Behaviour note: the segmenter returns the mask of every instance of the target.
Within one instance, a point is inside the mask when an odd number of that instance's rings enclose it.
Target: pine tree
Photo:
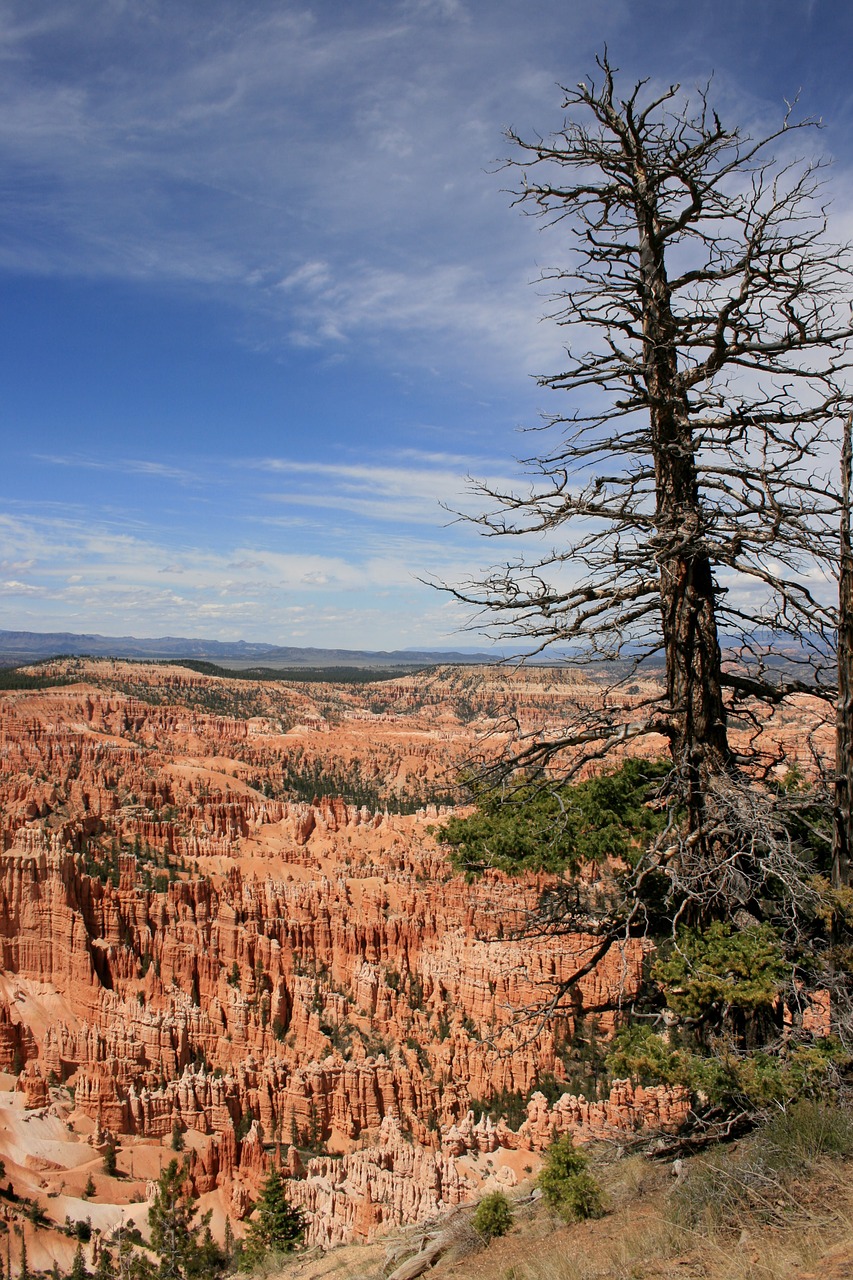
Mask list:
[[[31,1275],[29,1271],[25,1239],[22,1235],[21,1242],[21,1256],[19,1274],[19,1280],[31,1280]]]
[[[89,1280],[89,1273],[86,1266],[81,1243],[78,1243],[73,1262],[69,1280]]]
[[[135,1251],[133,1243],[126,1232],[122,1230],[119,1242],[118,1270],[115,1274],[122,1280],[157,1280],[158,1271],[147,1257]]]
[[[289,1252],[301,1241],[305,1227],[305,1216],[301,1209],[290,1204],[285,1193],[284,1183],[278,1170],[272,1169],[264,1184],[256,1208],[256,1219],[249,1223],[244,1256],[246,1269],[252,1267],[270,1251]]]
[[[174,1158],[161,1174],[149,1213],[152,1245],[161,1257],[160,1280],[193,1280],[196,1276],[209,1280],[221,1273],[222,1258],[209,1232],[210,1210],[198,1222],[194,1221],[197,1211],[193,1201],[186,1163],[180,1165]]]
[[[97,1267],[94,1274],[94,1280],[114,1280],[116,1274],[113,1257],[109,1249],[102,1247],[99,1254]]]

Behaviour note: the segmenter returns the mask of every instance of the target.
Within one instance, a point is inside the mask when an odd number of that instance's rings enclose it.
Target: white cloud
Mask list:
[[[79,455],[60,455],[34,454],[34,458],[38,461],[62,467],[101,471],[127,475],[148,477],[158,480],[173,480],[184,484],[202,482],[201,475],[182,468],[171,466],[160,461],[145,459],[115,458],[96,458]]]
[[[264,459],[242,465],[252,466],[269,474],[284,474],[291,480],[303,477],[310,487],[306,490],[293,489],[284,493],[269,492],[264,496],[269,500],[308,506],[325,506],[331,509],[348,510],[371,518],[406,523],[424,523],[437,527],[445,525],[449,517],[440,504],[453,506],[470,500],[470,486],[462,464],[469,463],[493,488],[512,487],[513,480],[506,476],[483,476],[484,460],[455,458],[451,455],[431,455],[436,462],[458,462],[460,466],[451,468],[438,465],[400,466],[364,463],[329,463],[277,458]],[[416,451],[410,451],[409,456],[417,456]]]
[[[166,20],[147,9],[96,0],[64,0],[39,22],[29,21],[28,6],[8,0],[0,19],[0,49],[6,75],[0,93],[0,156],[14,195],[0,211],[0,267],[36,272],[178,282],[221,292],[252,314],[268,340],[332,346],[366,336],[400,334],[407,342],[375,347],[373,357],[430,364],[432,343],[477,354],[498,374],[524,372],[524,356],[537,346],[537,306],[523,288],[531,260],[528,237],[489,172],[510,102],[529,110],[540,93],[553,97],[552,79],[506,74],[519,57],[511,32],[537,45],[523,18],[502,5],[500,31],[483,11],[448,0],[323,15],[288,2],[255,6],[238,16],[232,5],[212,3],[203,30],[190,10],[173,5]],[[575,4],[578,30],[591,5]]]
[[[401,544],[393,538],[367,547],[346,545],[348,556],[277,550],[240,543],[218,553],[199,546],[183,546],[179,560],[162,542],[91,519],[0,516],[0,550],[11,560],[25,547],[33,553],[35,567],[28,581],[11,578],[0,582],[0,594],[31,601],[31,607],[20,611],[17,624],[39,630],[97,631],[109,634],[196,634],[287,643],[295,623],[310,630],[312,643],[340,646],[341,640],[330,619],[340,613],[351,630],[348,647],[387,647],[404,634],[420,635],[422,643],[441,643],[449,625],[447,618],[436,619],[436,595],[418,583],[415,574],[423,558],[436,565],[435,545]],[[439,564],[449,577],[458,575],[460,561],[447,548]],[[388,608],[397,620],[389,623]]]

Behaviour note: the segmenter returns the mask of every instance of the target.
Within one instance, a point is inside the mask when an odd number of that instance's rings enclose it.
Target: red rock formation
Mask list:
[[[20,1071],[30,1058],[35,1057],[38,1052],[34,1036],[28,1027],[22,1022],[13,1020],[13,1012],[9,1005],[0,1002],[0,1070],[11,1071]]]
[[[74,1084],[77,1115],[110,1132],[162,1143],[177,1124],[194,1133],[190,1170],[199,1194],[219,1187],[233,1216],[244,1214],[271,1160],[281,1160],[294,1177],[293,1198],[311,1213],[311,1240],[326,1244],[365,1236],[379,1225],[421,1220],[472,1192],[455,1157],[505,1146],[539,1151],[555,1129],[589,1137],[681,1122],[685,1104],[678,1092],[618,1087],[603,1101],[564,1097],[551,1108],[535,1088],[544,1073],[561,1073],[560,1046],[570,1041],[577,1016],[596,1016],[602,1036],[613,1028],[617,1005],[636,991],[645,945],[632,941],[577,984],[577,1006],[530,1036],[516,1015],[574,972],[592,940],[579,936],[538,943],[513,941],[514,929],[543,886],[541,881],[509,882],[496,873],[471,886],[454,876],[426,830],[449,775],[479,729],[495,724],[495,707],[507,707],[523,725],[558,720],[601,695],[595,683],[567,673],[444,671],[361,687],[237,684],[170,668],[73,660],[56,669],[85,676],[86,684],[0,696],[0,966],[21,1000],[0,996],[0,1066],[27,1066],[19,1084],[31,1106],[45,1105],[48,1072]],[[519,1132],[470,1114],[470,1102],[503,1090],[530,1100]],[[383,800],[376,810],[332,796],[305,796],[309,780],[347,776]],[[299,1152],[319,1141],[343,1156],[305,1161]],[[392,811],[401,794],[423,808],[408,817]],[[285,786],[302,777],[302,795]]]
[[[26,1098],[26,1109],[33,1109],[46,1106],[49,1100],[49,1096],[47,1083],[37,1063],[29,1062],[25,1070],[21,1072],[16,1085],[17,1090],[23,1092]]]

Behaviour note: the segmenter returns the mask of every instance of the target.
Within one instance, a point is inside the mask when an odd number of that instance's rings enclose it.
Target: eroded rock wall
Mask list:
[[[597,943],[584,935],[536,941],[518,934],[545,881],[510,882],[495,872],[472,885],[452,873],[430,833],[451,775],[483,729],[499,744],[498,714],[507,704],[521,721],[570,713],[598,696],[594,686],[563,673],[482,676],[469,671],[413,676],[362,689],[241,687],[172,669],[74,661],[66,665],[90,683],[0,696],[0,1064],[22,1070],[21,1089],[36,1108],[52,1080],[72,1083],[77,1115],[101,1132],[161,1143],[177,1130],[193,1132],[192,1174],[200,1194],[219,1187],[232,1213],[241,1217],[271,1161],[299,1174],[291,1194],[311,1214],[311,1239],[326,1244],[366,1235],[380,1225],[424,1219],[470,1195],[476,1181],[464,1161],[474,1151],[542,1150],[555,1130],[591,1136],[680,1123],[685,1101],[676,1094],[619,1087],[604,1101],[566,1095],[552,1106],[535,1089],[543,1077],[560,1078],[571,1064],[575,1026],[585,1018],[605,1039],[639,980],[645,944],[634,940],[613,951],[577,984],[570,1009],[536,1024],[523,1017],[584,963]],[[528,1103],[521,1126],[476,1119],[471,1103],[501,1094]],[[342,780],[383,803],[306,791]]]

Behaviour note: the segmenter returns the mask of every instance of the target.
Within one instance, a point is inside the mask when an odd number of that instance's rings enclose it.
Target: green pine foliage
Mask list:
[[[12,668],[0,668],[0,689],[9,690],[36,690],[45,688],[62,686],[74,683],[75,677],[49,673],[43,670],[14,667]]]
[[[110,1250],[105,1247],[101,1247],[98,1257],[98,1261],[93,1280],[115,1280],[117,1272],[114,1259]]]
[[[529,782],[516,786],[507,797],[497,789],[469,783],[478,808],[466,818],[452,817],[435,834],[451,851],[451,860],[456,869],[477,875],[490,868],[508,872],[560,872],[609,858],[622,858],[629,862],[665,824],[665,807],[652,803],[671,767],[659,762],[628,760],[618,770],[573,784],[551,785]]]
[[[729,1037],[719,1036],[699,1046],[698,1035],[682,1035],[680,1045],[671,1032],[661,1032],[646,1024],[631,1024],[617,1031],[606,1063],[614,1078],[628,1078],[645,1085],[663,1084],[683,1086],[709,1106],[726,1111],[764,1111],[784,1107],[798,1099],[814,1099],[827,1095],[849,1062],[849,1054],[834,1037],[812,1041],[790,1038],[787,1042],[747,1050],[737,1047]]]
[[[644,1022],[629,1024],[616,1033],[605,1063],[612,1076],[645,1084],[681,1085],[708,1105],[728,1111],[762,1111],[803,1098],[817,1097],[829,1090],[850,1059],[838,1040],[782,1032],[782,1006],[791,978],[791,962],[786,956],[783,935],[766,922],[738,930],[726,922],[712,921],[703,929],[686,927],[661,943],[650,975],[657,1001],[667,1009],[669,1028]]]
[[[161,1174],[149,1213],[150,1237],[152,1246],[161,1258],[160,1276],[175,1280],[211,1280],[222,1273],[224,1257],[214,1242],[209,1229],[211,1214],[210,1210],[196,1222],[197,1211],[186,1165],[173,1158]]]
[[[537,1181],[545,1203],[567,1222],[602,1217],[604,1210],[601,1190],[597,1181],[588,1169],[588,1159],[585,1153],[574,1147],[571,1136],[567,1135],[556,1140],[546,1152],[545,1163]]]
[[[630,759],[613,772],[576,783],[547,786],[527,780],[504,790],[472,787],[478,808],[468,818],[451,818],[438,833],[456,868],[474,876],[492,867],[511,875],[531,871],[559,876],[543,888],[539,917],[543,930],[591,931],[615,944],[631,935],[653,942],[633,1010],[640,1015],[616,1032],[591,1091],[625,1077],[646,1085],[682,1086],[692,1094],[694,1124],[713,1111],[754,1116],[799,1097],[810,1098],[836,1086],[853,1060],[836,1039],[822,1039],[800,1028],[800,1012],[811,991],[826,989],[853,969],[853,890],[832,888],[825,876],[830,822],[824,793],[807,789],[796,773],[780,784],[773,805],[775,829],[752,847],[748,831],[736,857],[726,853],[723,834],[712,855],[721,858],[721,890],[706,886],[692,898],[689,883],[690,847],[665,791],[670,765]],[[567,1044],[557,1056],[575,1088],[575,1044]],[[593,863],[599,867],[594,881],[578,873]],[[654,843],[667,826],[667,841]],[[760,864],[767,852],[769,871]]]
[[[88,1280],[90,1274],[86,1265],[81,1243],[78,1243],[75,1253],[69,1278],[69,1280]]]
[[[606,1058],[606,1066],[615,1079],[629,1078],[644,1086],[662,1084],[670,1086],[679,1085],[691,1087],[694,1081],[694,1055],[673,1044],[646,1022],[637,1022],[622,1027],[615,1035]]]
[[[300,1242],[304,1234],[305,1220],[302,1210],[290,1204],[286,1196],[284,1182],[279,1172],[273,1168],[263,1185],[253,1219],[248,1226],[241,1265],[242,1269],[249,1270],[271,1252],[287,1253],[293,1250]]]
[[[487,1244],[494,1238],[506,1235],[511,1229],[513,1222],[512,1208],[505,1194],[501,1190],[485,1194],[479,1202],[472,1218],[472,1224],[475,1230]]]
[[[160,1280],[161,1268],[155,1266],[145,1251],[136,1247],[141,1241],[141,1235],[138,1239],[134,1238],[135,1233],[131,1231],[122,1231],[118,1242],[118,1264],[113,1274],[120,1276],[122,1280]],[[214,1269],[210,1274],[210,1280],[214,1280],[222,1273]]]
[[[705,929],[681,929],[675,942],[663,946],[652,970],[652,977],[660,984],[670,1009],[685,1019],[700,1019],[706,1024],[724,1021],[729,1012],[754,1013],[771,1008],[779,993],[786,970],[780,937],[770,926],[762,923],[737,932],[728,922],[712,921]]]

